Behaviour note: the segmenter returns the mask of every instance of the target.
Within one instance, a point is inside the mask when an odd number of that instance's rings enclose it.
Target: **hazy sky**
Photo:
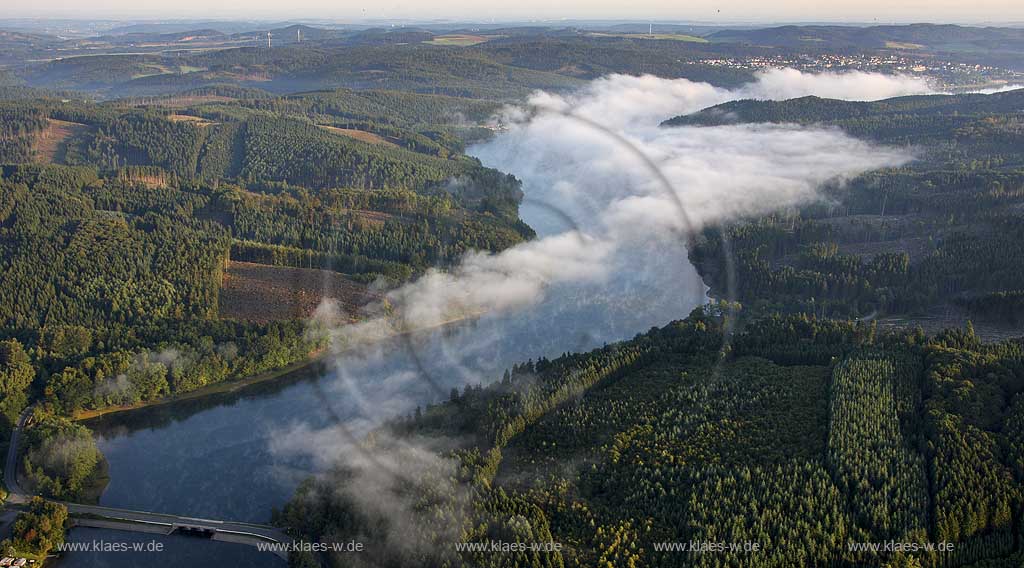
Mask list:
[[[77,0],[35,0],[31,1],[3,0],[8,4],[0,13],[0,17],[23,16],[130,17],[193,18],[314,18],[375,19],[380,18],[506,20],[573,18],[577,19],[688,20],[737,22],[746,21],[830,21],[881,22],[902,21],[1016,23],[1024,22],[1024,0],[790,0],[491,0],[354,0]]]

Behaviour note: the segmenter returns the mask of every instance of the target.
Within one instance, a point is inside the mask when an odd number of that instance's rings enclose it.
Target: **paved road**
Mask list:
[[[9,449],[6,459],[4,471],[4,482],[9,494],[7,501],[14,503],[24,503],[29,500],[19,486],[17,479],[17,459],[18,453],[17,449],[20,441],[20,436],[26,422],[31,413],[33,407],[30,406],[23,411],[19,417],[12,431],[10,440]]]
[[[166,514],[63,502],[71,516],[80,516],[101,517],[108,520],[121,521],[122,530],[135,530],[152,533],[157,526],[165,529],[168,534],[180,529],[199,529],[212,533],[214,538],[220,533],[233,538],[227,540],[255,545],[259,542],[289,543],[292,539],[278,528],[259,524],[196,518]],[[18,445],[26,422],[31,413],[31,406],[21,414],[11,434],[9,450],[4,471],[4,482],[8,491],[7,503],[20,504],[28,503],[33,496],[21,488],[17,478],[17,468]],[[278,556],[287,557],[283,552]]]

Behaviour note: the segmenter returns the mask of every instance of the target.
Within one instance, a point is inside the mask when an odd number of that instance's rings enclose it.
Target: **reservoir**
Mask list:
[[[436,331],[385,341],[288,375],[235,392],[105,415],[87,422],[109,463],[110,482],[100,501],[100,505],[205,518],[269,523],[272,509],[286,503],[298,483],[322,466],[318,454],[330,455],[331,448],[287,447],[299,432],[313,432],[337,426],[337,422],[363,424],[354,435],[386,419],[411,413],[417,406],[446,400],[451,388],[498,380],[507,367],[527,360],[589,350],[685,316],[702,298],[687,297],[687,287],[677,284],[696,277],[688,264],[667,265],[675,270],[660,270],[625,281],[610,281],[591,287],[551,290],[546,300],[520,313],[484,317]]]
[[[330,357],[324,362],[239,391],[105,415],[86,422],[109,463],[110,483],[100,499],[100,505],[213,519],[269,523],[273,510],[284,505],[302,480],[329,466],[339,450],[332,442],[341,438],[357,439],[382,421],[414,412],[416,407],[447,400],[451,389],[498,380],[514,363],[590,350],[684,317],[706,299],[706,289],[686,256],[685,244],[676,238],[661,237],[643,241],[613,254],[609,276],[591,281],[553,283],[536,302],[445,327],[388,340]],[[219,557],[222,565],[235,565],[239,554],[247,555],[241,566],[283,566],[275,556],[234,545],[203,541],[207,561]],[[566,214],[552,214],[549,206],[531,206],[529,184],[521,216],[542,236],[568,231]],[[145,558],[133,558],[131,554],[99,556],[76,552],[65,554],[58,565],[66,568],[149,565]],[[105,539],[150,540],[152,536],[77,528],[69,533],[69,541],[84,540],[101,533]],[[175,565],[189,537],[160,537],[168,543],[159,565]],[[179,561],[188,565],[191,557],[182,552]]]

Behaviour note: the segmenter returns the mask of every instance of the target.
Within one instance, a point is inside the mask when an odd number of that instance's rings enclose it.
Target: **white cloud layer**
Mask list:
[[[470,253],[451,271],[431,270],[421,278],[388,294],[386,304],[370,310],[377,315],[357,324],[334,326],[345,319],[329,304],[318,311],[318,319],[329,326],[337,343],[337,380],[323,388],[334,413],[343,414],[342,422],[321,430],[298,424],[275,437],[270,451],[282,457],[309,456],[320,471],[339,461],[352,473],[341,497],[394,520],[395,527],[410,527],[412,512],[407,503],[384,499],[405,482],[397,455],[430,455],[415,443],[395,442],[371,448],[358,443],[382,418],[410,412],[432,392],[414,368],[391,365],[394,349],[375,342],[398,331],[431,327],[465,316],[523,311],[544,301],[552,290],[577,287],[585,292],[571,298],[600,298],[602,309],[622,305],[631,313],[658,304],[651,296],[650,282],[659,283],[658,294],[681,296],[686,287],[670,269],[674,259],[687,259],[678,236],[710,224],[815,201],[823,184],[840,181],[874,169],[904,164],[913,158],[906,150],[876,146],[853,138],[836,129],[785,125],[734,125],[714,127],[660,127],[663,120],[737,98],[785,98],[810,94],[866,100],[927,91],[927,85],[916,79],[860,73],[810,75],[791,70],[762,72],[756,81],[732,92],[692,81],[615,75],[596,80],[583,90],[566,95],[537,92],[524,107],[506,109],[507,130],[470,150],[486,164],[521,178],[528,203],[559,211],[558,222],[538,228],[539,238],[496,254]],[[463,372],[455,358],[484,354],[497,343],[515,341],[499,327],[464,336],[456,346],[444,346],[432,354],[454,353],[451,365],[427,361],[445,370],[446,387],[489,379]],[[563,313],[539,316],[536,332],[567,336],[574,332],[554,322]],[[686,313],[653,313],[660,324]],[[595,295],[592,287],[603,284],[626,284]],[[358,352],[339,350],[362,344]],[[643,280],[662,270],[664,275]]]
[[[779,100],[795,98],[812,95],[820,97],[856,101],[872,101],[901,96],[928,94],[935,92],[926,79],[904,75],[890,75],[857,71],[838,73],[810,74],[793,69],[771,69],[758,74],[755,82],[745,87],[741,92],[743,98]]]
[[[670,236],[672,232],[696,230],[707,224],[813,201],[821,184],[854,176],[871,169],[899,165],[911,159],[906,150],[878,147],[852,138],[837,130],[786,125],[739,125],[704,128],[692,127],[660,128],[662,120],[733,99],[751,97],[777,99],[813,93],[857,99],[870,99],[928,91],[924,80],[864,73],[810,75],[793,70],[774,70],[761,73],[756,81],[734,92],[682,79],[613,75],[598,80],[571,96],[537,92],[525,108],[509,108],[504,114],[509,130],[471,150],[486,164],[520,177],[527,197],[559,210],[577,223],[579,230],[548,235],[497,254],[471,253],[451,272],[430,271],[422,278],[387,295],[399,315],[339,329],[339,336],[348,341],[364,336],[376,339],[397,329],[433,327],[469,315],[509,310],[536,303],[554,283],[592,281],[610,277],[613,264],[608,260],[631,243]],[[651,164],[664,175],[671,187],[665,187]]]
[[[507,130],[470,151],[486,164],[521,178],[528,201],[562,212],[576,227],[539,227],[539,238],[496,254],[470,253],[451,271],[431,270],[420,279],[387,294],[387,306],[376,306],[376,315],[359,324],[334,326],[332,333],[339,347],[350,347],[364,340],[378,340],[397,331],[426,328],[475,314],[513,312],[541,303],[553,287],[585,287],[609,281],[622,282],[642,272],[660,271],[667,255],[683,258],[678,236],[706,225],[802,204],[818,199],[821,186],[875,169],[903,164],[913,158],[906,150],[876,146],[853,138],[836,129],[785,125],[734,125],[714,127],[660,127],[663,120],[737,98],[781,98],[814,94],[866,100],[923,92],[928,86],[916,79],[860,73],[810,75],[787,69],[762,73],[756,81],[732,92],[692,81],[615,75],[596,80],[579,92],[565,95],[537,92],[524,107],[506,109]],[[387,358],[388,349],[364,349],[357,359],[339,350],[336,360],[339,380],[329,387],[331,397],[344,401],[348,423],[340,426],[363,435],[381,418],[381,408],[401,414],[424,402],[419,375],[408,369],[381,370],[371,389],[360,384],[377,357]],[[352,454],[352,436],[342,439],[330,430],[322,436],[300,428],[283,434],[275,452],[303,453],[329,461]],[[344,320],[325,305],[318,316],[329,325]],[[635,306],[640,299],[621,297],[611,302]],[[461,376],[456,381],[479,381],[485,377]],[[685,313],[665,313],[665,322]],[[679,295],[676,289],[658,292]],[[328,451],[332,438],[338,447]]]
[[[920,79],[862,73],[808,75],[790,69],[762,72],[755,82],[732,91],[682,79],[615,75],[596,80],[583,90],[565,95],[537,92],[526,106],[506,109],[507,130],[470,150],[486,164],[521,178],[528,202],[540,203],[574,222],[576,227],[539,228],[540,237],[497,254],[471,253],[450,271],[432,270],[419,279],[387,294],[387,306],[378,306],[363,323],[338,326],[332,322],[345,321],[325,305],[318,315],[331,329],[338,348],[378,340],[400,331],[429,328],[462,318],[517,310],[540,303],[553,285],[584,286],[609,280],[630,278],[633,272],[659,268],[630,265],[628,259],[655,258],[662,251],[685,258],[685,251],[679,252],[679,234],[699,230],[702,226],[815,201],[823,184],[840,181],[874,169],[904,164],[913,157],[905,150],[877,146],[851,137],[836,129],[787,125],[733,125],[713,127],[661,127],[662,120],[726,101],[752,96],[774,99],[813,93],[867,100],[927,90]],[[402,408],[392,394],[402,392],[401,381],[388,381],[396,390],[385,394],[389,407]],[[407,381],[417,381],[415,373],[405,375]]]

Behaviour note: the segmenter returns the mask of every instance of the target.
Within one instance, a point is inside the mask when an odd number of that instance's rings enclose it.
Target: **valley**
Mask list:
[[[0,439],[16,442],[5,469],[10,515],[3,552],[41,560],[67,542],[110,539],[141,542],[142,534],[109,530],[110,510],[198,524],[215,538],[155,535],[170,553],[106,555],[71,550],[45,562],[64,567],[218,564],[301,567],[840,566],[993,568],[1020,564],[1024,541],[1024,401],[1022,204],[1024,200],[1024,39],[1019,28],[927,25],[749,27],[573,21],[562,24],[310,25],[292,22],[112,25],[94,20],[82,34],[21,20],[0,36]],[[297,547],[284,556],[217,541],[248,522],[292,543],[359,543],[360,553]],[[886,551],[883,542],[947,544],[945,550]],[[547,544],[545,549],[486,550],[494,542]]]

